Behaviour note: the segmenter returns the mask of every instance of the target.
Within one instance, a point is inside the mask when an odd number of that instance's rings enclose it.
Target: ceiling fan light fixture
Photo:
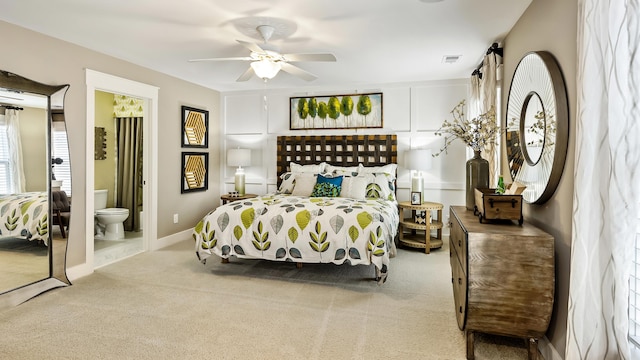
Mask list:
[[[276,76],[279,71],[281,70],[281,66],[279,62],[274,62],[267,59],[261,59],[263,60],[251,62],[251,66],[257,76],[265,80],[271,79]]]

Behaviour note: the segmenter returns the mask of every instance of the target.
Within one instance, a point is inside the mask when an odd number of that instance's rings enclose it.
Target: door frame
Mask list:
[[[85,265],[92,273],[94,268],[94,181],[95,177],[94,154],[92,150],[95,145],[95,90],[140,98],[144,100],[143,111],[143,131],[145,138],[143,145],[144,160],[143,165],[143,241],[144,251],[156,251],[157,241],[150,241],[157,238],[157,167],[158,161],[157,150],[158,128],[158,87],[103,73],[89,69],[85,69],[87,94],[86,137],[86,149],[85,200],[86,217],[85,234],[86,244]]]

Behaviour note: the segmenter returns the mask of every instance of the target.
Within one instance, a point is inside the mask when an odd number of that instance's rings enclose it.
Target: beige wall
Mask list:
[[[0,63],[3,69],[46,84],[71,84],[65,100],[65,109],[71,157],[73,184],[73,207],[67,261],[68,267],[85,263],[85,194],[86,190],[85,167],[85,151],[93,152],[93,143],[87,148],[85,119],[86,115],[86,100],[85,69],[90,69],[159,87],[158,162],[158,237],[162,238],[190,228],[219,201],[219,184],[217,175],[209,176],[209,190],[205,192],[180,195],[180,182],[181,151],[180,142],[180,105],[186,105],[210,110],[209,166],[216,175],[219,168],[219,93],[157,72],[19,27],[0,21],[0,33],[11,38],[11,51],[0,52]],[[179,214],[180,222],[175,225],[172,220],[174,212]]]
[[[47,191],[47,169],[50,164],[50,157],[47,153],[46,141],[47,133],[46,121],[47,119],[47,112],[43,109],[25,107],[19,114],[20,124],[20,137],[22,145],[23,155],[23,168],[25,176],[25,191],[29,192],[36,191]]]
[[[106,139],[106,159],[100,160],[94,160],[94,189],[108,189],[107,207],[114,207],[115,200],[116,164],[117,166],[116,155],[115,122],[114,121],[114,94],[100,91],[96,91],[95,98],[95,127],[103,127],[106,132],[105,141]]]
[[[546,336],[560,355],[564,357],[566,334],[566,325],[569,283],[572,207],[575,143],[577,48],[577,0],[533,0],[531,5],[509,33],[504,42],[504,82],[506,90],[503,96],[503,110],[506,110],[506,103],[513,73],[520,59],[529,51],[544,50],[551,52],[556,58],[563,73],[568,94],[569,114],[569,138],[567,156],[563,174],[556,192],[549,201],[541,205],[527,205],[524,210],[525,221],[540,227],[555,236],[556,274],[556,290],[554,312]],[[508,173],[508,169],[503,169],[503,173]]]

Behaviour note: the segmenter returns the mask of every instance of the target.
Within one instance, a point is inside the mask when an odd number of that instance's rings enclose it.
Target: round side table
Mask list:
[[[442,237],[442,216],[443,204],[434,202],[424,202],[418,205],[412,205],[410,201],[398,202],[400,219],[399,230],[399,242],[403,245],[415,248],[425,248],[425,253],[429,254],[431,249],[441,248],[443,244]],[[426,211],[425,224],[420,224],[415,221],[415,214],[422,211]],[[404,210],[411,210],[412,217],[404,218]],[[432,238],[431,232],[436,230],[436,236]],[[436,212],[436,218],[432,217],[432,212]],[[425,233],[423,234],[418,234],[418,231]]]

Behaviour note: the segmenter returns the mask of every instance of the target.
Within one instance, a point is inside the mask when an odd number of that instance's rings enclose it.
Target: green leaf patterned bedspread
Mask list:
[[[330,263],[341,264],[347,261],[352,265],[363,264],[374,264],[377,271],[377,277],[384,282],[388,270],[390,257],[395,256],[394,238],[396,234],[399,220],[397,206],[394,201],[375,199],[360,201],[347,198],[302,197],[280,194],[273,194],[250,199],[236,201],[219,207],[208,214],[195,226],[193,233],[198,258],[204,263],[212,253],[225,259],[232,255],[243,258],[255,258],[279,261],[289,261],[305,263]]]
[[[49,211],[48,196],[47,192],[32,192],[0,196],[0,237],[17,237],[24,238],[28,240],[41,240],[48,245],[49,233],[49,220],[48,215]]]

